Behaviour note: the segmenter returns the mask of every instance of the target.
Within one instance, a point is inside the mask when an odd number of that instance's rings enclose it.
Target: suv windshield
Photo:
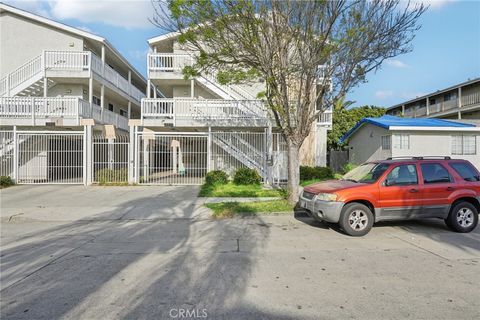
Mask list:
[[[365,183],[373,183],[379,179],[379,178],[386,170],[390,165],[386,163],[366,163],[356,168],[345,174],[341,179],[354,182]]]

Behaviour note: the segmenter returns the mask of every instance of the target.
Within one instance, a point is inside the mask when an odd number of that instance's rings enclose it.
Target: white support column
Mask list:
[[[208,128],[207,147],[207,172],[211,171],[212,169],[212,165],[211,160],[212,156],[212,133],[210,125]]]
[[[106,46],[102,45],[101,49],[101,53],[102,69],[102,76],[106,75],[105,74],[105,47]]]
[[[191,79],[191,85],[190,83],[191,87],[191,93],[190,97],[193,98],[195,97],[194,87],[194,83],[195,83],[193,79]]]
[[[94,77],[90,76],[89,81],[89,102],[92,106],[93,102],[93,78]]]
[[[47,77],[44,77],[43,80],[43,96],[45,99],[48,95],[48,81]]]
[[[155,85],[152,85],[153,89],[153,96],[156,100],[157,96],[157,92],[156,87]]]
[[[140,183],[140,166],[139,145],[140,139],[138,133],[138,126],[133,126],[134,132],[134,155],[133,153],[134,159],[134,182],[136,183]]]
[[[100,100],[101,106],[100,104],[101,110],[101,119],[103,123],[103,119],[105,104],[105,96],[104,92],[105,90],[103,82],[101,85],[101,98],[100,96],[101,102]]]
[[[462,115],[461,111],[462,105],[462,89],[460,86],[458,89],[458,119],[462,119]]]
[[[430,102],[430,98],[431,97],[427,96],[426,101],[426,115],[429,116],[430,112],[429,113]]]
[[[131,70],[128,70],[128,78],[129,86],[128,90],[130,95],[131,95],[132,87],[131,74]]]
[[[127,112],[128,119],[131,119],[131,101],[128,101],[128,114]]]
[[[147,98],[151,98],[151,81],[149,78],[147,81],[147,85],[146,94]]]
[[[13,175],[12,179],[13,179],[15,183],[18,183],[18,146],[17,127],[15,126],[13,126],[13,152]]]
[[[83,160],[84,158],[84,185],[88,186],[92,184],[92,179],[93,171],[92,164],[93,160],[92,147],[93,140],[92,142],[92,125],[85,125],[84,128],[84,155]]]
[[[128,183],[131,184],[138,182],[135,178],[135,170],[135,152],[136,136],[135,134],[136,130],[136,126],[130,126],[129,129],[129,135],[128,156]]]

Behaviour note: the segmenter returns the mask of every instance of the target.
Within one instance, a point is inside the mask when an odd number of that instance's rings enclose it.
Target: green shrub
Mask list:
[[[122,182],[128,182],[128,170],[126,169],[112,169],[104,168],[106,169],[101,169],[97,171],[95,175],[96,179],[97,182],[101,184],[115,183]]]
[[[220,184],[227,184],[228,182],[228,176],[225,171],[219,170],[215,170],[207,173],[205,177],[205,184],[209,185]]]
[[[300,180],[302,181],[318,179],[324,180],[333,178],[333,171],[328,167],[318,167],[320,166],[315,167],[301,166],[300,169]]]
[[[358,165],[351,163],[346,163],[343,167],[343,173],[347,173],[357,167]]]
[[[234,184],[241,185],[257,185],[261,184],[262,179],[258,172],[256,170],[248,168],[239,168],[235,173],[234,178],[233,180]]]
[[[14,185],[14,183],[10,176],[0,176],[0,187],[6,187]]]

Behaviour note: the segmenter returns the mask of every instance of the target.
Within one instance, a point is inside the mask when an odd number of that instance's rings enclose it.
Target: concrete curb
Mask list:
[[[233,202],[261,202],[266,201],[281,200],[284,198],[280,197],[201,197],[197,198],[202,201],[203,201],[204,204],[212,203]]]

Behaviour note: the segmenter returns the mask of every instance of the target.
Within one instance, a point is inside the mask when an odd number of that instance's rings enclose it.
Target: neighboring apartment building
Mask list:
[[[387,115],[378,118],[365,118],[360,121],[341,138],[341,142],[348,141],[349,151],[349,159],[351,163],[359,164],[370,161],[382,160],[391,157],[448,156],[455,158],[470,160],[480,170],[480,126],[467,122],[438,119],[420,119],[404,118]]]
[[[457,85],[422,96],[393,106],[387,109],[387,115],[400,116],[411,118],[432,118],[455,119],[469,119],[480,120],[480,77]]]
[[[144,137],[137,149],[144,150],[138,174],[140,181],[146,179],[152,183],[161,180],[163,176],[193,173],[189,178],[194,179],[207,171],[220,169],[232,173],[241,166],[256,169],[268,181],[285,181],[287,177],[286,146],[283,139],[276,128],[263,101],[257,99],[257,94],[265,88],[261,81],[247,85],[222,85],[217,82],[215,74],[203,75],[190,80],[185,80],[182,73],[182,68],[194,62],[194,54],[178,43],[178,33],[169,33],[149,40],[151,52],[148,56],[148,97],[142,100],[141,120],[138,125],[144,127],[143,133]],[[327,130],[331,127],[332,117],[331,108],[320,115],[318,122],[312,127],[312,131],[302,147],[300,161],[306,165],[326,165],[326,156]],[[173,160],[168,154],[173,147],[174,155]],[[169,134],[177,137],[165,138]]]
[[[46,125],[64,128],[81,125],[82,119],[93,119],[95,124],[94,130],[103,130],[102,125],[112,125],[119,129],[128,131],[128,118],[140,118],[141,99],[145,97],[146,79],[130,65],[128,61],[104,38],[33,14],[7,5],[0,3],[0,125],[5,126],[42,127]]]
[[[104,38],[4,4],[0,3],[0,175],[9,175],[18,183],[75,183],[90,184],[102,169],[111,169],[121,160],[126,167],[127,160],[126,151],[130,118],[140,118],[141,100],[145,97],[146,79]]]

